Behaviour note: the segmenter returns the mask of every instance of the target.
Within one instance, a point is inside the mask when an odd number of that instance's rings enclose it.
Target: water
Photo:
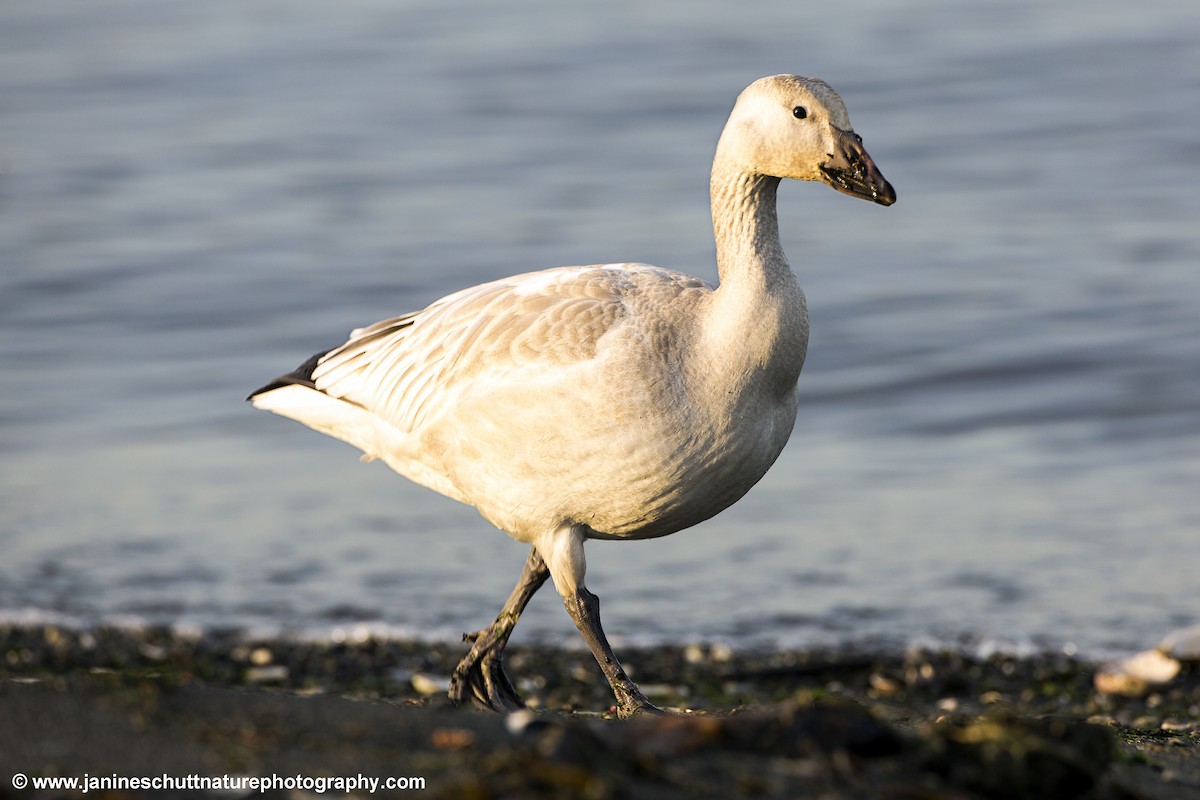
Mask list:
[[[1193,2],[840,3],[834,5],[615,2],[600,6],[476,3],[7,3],[0,11],[0,610],[5,616],[329,632],[364,624],[395,633],[447,637],[489,621],[515,579],[526,552],[464,507],[413,486],[340,444],[243,404],[246,393],[362,324],[420,306],[454,289],[520,271],[562,264],[642,260],[714,278],[706,193],[711,149],[736,92],[756,76],[794,70],[833,82],[900,202],[886,210],[813,186],[785,185],[779,204],[787,249],[810,298],[813,332],[801,416],[789,448],[762,484],[732,510],[688,532],[655,542],[589,545],[589,586],[603,598],[606,626],[617,642],[713,639],[739,644],[891,646],[922,638],[1104,652],[1151,645],[1170,628],[1200,621],[1200,191],[1200,7]],[[535,599],[517,637],[573,643],[570,623],[549,590]]]

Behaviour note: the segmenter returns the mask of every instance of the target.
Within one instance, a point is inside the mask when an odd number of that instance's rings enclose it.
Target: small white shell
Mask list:
[[[443,693],[449,690],[450,682],[448,678],[435,677],[422,673],[414,673],[410,680],[413,689],[420,694],[427,697]]]
[[[1133,697],[1145,694],[1153,688],[1166,684],[1175,678],[1181,667],[1180,662],[1156,649],[1144,651],[1133,656],[1103,665],[1094,677],[1094,684],[1097,691],[1107,694],[1117,694]]]

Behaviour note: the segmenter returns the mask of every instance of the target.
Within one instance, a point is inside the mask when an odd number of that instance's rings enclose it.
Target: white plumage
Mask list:
[[[319,355],[252,395],[253,403],[353,445],[417,483],[475,507],[493,524],[532,547],[525,573],[497,622],[475,636],[475,645],[454,675],[452,697],[504,709],[520,703],[499,666],[504,643],[528,599],[549,574],[615,691],[621,715],[653,709],[618,665],[599,626],[598,602],[584,587],[583,542],[589,538],[646,538],[672,533],[711,517],[744,495],[775,461],[790,435],[797,408],[796,381],[804,360],[809,331],[805,299],[780,247],[774,203],[780,177],[822,181],[846,193],[889,206],[896,197],[854,135],[840,98],[821,81],[784,75],[761,79],[742,92],[718,145],[712,173],[712,202],[720,285],[642,263],[558,268],[504,278],[449,295],[424,309],[356,330],[345,344]]]

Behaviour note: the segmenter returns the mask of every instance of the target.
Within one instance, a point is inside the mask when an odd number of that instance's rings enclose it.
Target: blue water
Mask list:
[[[824,77],[842,93],[864,141],[901,199],[887,210],[811,185],[785,185],[779,203],[786,248],[809,297],[813,330],[800,418],[788,450],[762,484],[734,508],[695,529],[654,542],[589,544],[588,586],[603,598],[606,627],[617,642],[719,640],[737,644],[896,646],[917,639],[1105,652],[1152,645],[1168,629],[1200,621],[1200,3],[1180,2],[836,2],[542,4],[538,2],[44,2],[0,7],[0,617],[332,632],[363,626],[400,634],[449,637],[489,620],[515,580],[526,552],[466,508],[408,483],[341,444],[243,404],[246,393],[359,327],[483,280],[556,264],[641,260],[714,278],[706,176],[716,136],[738,91],[757,76],[787,71]],[[517,638],[575,642],[569,621],[549,589],[534,600]]]

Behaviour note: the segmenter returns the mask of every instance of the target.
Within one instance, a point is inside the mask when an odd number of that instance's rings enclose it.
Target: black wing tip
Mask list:
[[[258,396],[282,387],[293,385],[299,385],[316,390],[315,382],[311,376],[322,358],[328,351],[324,351],[314,355],[290,373],[277,377],[267,384],[252,392],[245,400],[250,401]]]

